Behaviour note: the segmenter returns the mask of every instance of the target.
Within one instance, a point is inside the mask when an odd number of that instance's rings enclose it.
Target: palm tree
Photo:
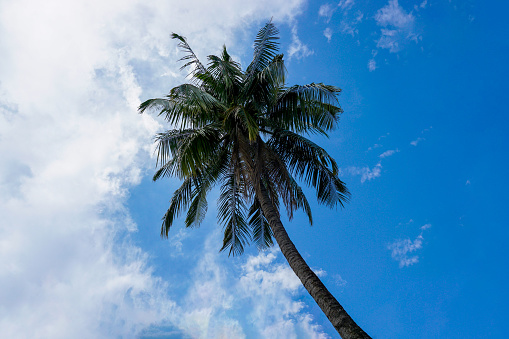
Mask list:
[[[166,237],[176,217],[186,210],[185,227],[198,226],[204,218],[207,208],[207,194],[216,184],[220,185],[220,196],[218,200],[218,221],[224,226],[224,238],[221,251],[226,250],[232,255],[240,255],[250,240],[254,241],[260,250],[272,246],[274,237],[289,264],[304,286],[343,338],[370,338],[367,334],[355,323],[306,263],[290,239],[280,219],[280,201],[285,205],[290,221],[296,209],[303,209],[312,224],[310,205],[296,179],[316,188],[318,202],[331,207],[341,205],[348,200],[349,192],[338,176],[338,167],[334,159],[322,148],[303,136],[314,133],[325,135],[337,124],[341,111],[336,96],[341,90],[337,87],[321,84],[285,87],[285,68],[282,54],[278,54],[278,31],[270,21],[259,32],[255,40],[253,60],[244,72],[223,47],[221,56],[209,55],[207,68],[199,60],[183,36],[172,34],[186,54],[181,60],[185,62],[181,69],[190,67],[189,82],[173,88],[165,98],[151,99],[142,103],[138,109],[142,113],[148,109],[156,109],[171,125],[179,127],[156,135],[158,171],[153,176],[154,181],[166,176],[176,176],[184,182],[173,194],[169,207],[163,218],[161,236]]]

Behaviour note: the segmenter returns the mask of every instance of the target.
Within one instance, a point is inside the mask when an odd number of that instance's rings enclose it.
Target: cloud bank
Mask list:
[[[195,334],[169,316],[180,308],[167,294],[167,285],[152,273],[153,269],[147,265],[147,254],[131,243],[129,235],[137,229],[125,207],[129,188],[139,183],[148,163],[153,135],[160,124],[148,115],[139,116],[136,111],[141,98],[156,96],[180,81],[175,47],[168,37],[173,30],[190,37],[200,56],[226,43],[231,46],[250,24],[260,25],[272,16],[278,22],[292,22],[301,10],[301,1],[261,1],[241,3],[235,1],[171,3],[164,1],[70,1],[50,0],[44,2],[17,0],[0,3],[0,148],[0,214],[2,218],[0,226],[0,301],[0,332],[3,338],[94,338],[133,337],[151,324],[168,321],[191,335]]]

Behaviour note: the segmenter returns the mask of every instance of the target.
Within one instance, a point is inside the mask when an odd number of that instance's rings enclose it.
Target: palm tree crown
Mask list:
[[[207,208],[207,193],[216,185],[221,185],[218,203],[218,219],[225,229],[222,250],[228,250],[229,255],[240,255],[251,240],[261,249],[271,246],[275,238],[283,254],[294,271],[343,338],[370,338],[353,321],[305,262],[288,236],[280,220],[279,207],[283,203],[291,220],[296,209],[303,209],[312,224],[310,206],[297,180],[315,188],[318,202],[331,207],[341,205],[348,200],[349,192],[338,176],[338,167],[334,159],[322,148],[304,136],[314,134],[325,135],[335,127],[342,112],[337,99],[340,88],[320,83],[285,87],[285,68],[282,54],[278,54],[278,31],[270,21],[259,32],[255,40],[253,59],[245,71],[233,60],[224,46],[220,56],[209,55],[207,68],[199,60],[183,36],[172,34],[186,54],[182,68],[190,68],[190,82],[173,88],[165,98],[151,99],[142,103],[138,110],[156,109],[171,125],[179,127],[156,135],[157,169],[154,180],[167,176],[176,176],[184,182],[174,193],[163,219],[161,236],[166,237],[176,217],[187,209],[185,221],[187,227],[197,226],[203,221]]]
[[[156,180],[164,176],[176,176],[183,180],[182,186],[174,192],[168,211],[164,215],[161,235],[167,237],[174,220],[182,211],[187,210],[186,227],[198,226],[203,219],[207,208],[206,195],[215,184],[221,185],[217,218],[224,227],[224,241],[221,250],[228,249],[230,254],[241,254],[251,238],[262,249],[272,245],[272,232],[263,214],[257,192],[261,185],[265,187],[275,208],[282,201],[291,220],[295,209],[302,208],[312,224],[311,209],[296,178],[316,188],[318,201],[330,206],[344,203],[349,194],[344,184],[338,177],[338,168],[334,160],[325,150],[302,135],[313,133],[325,134],[336,126],[341,111],[336,96],[341,90],[337,87],[321,84],[285,86],[285,68],[282,54],[278,54],[277,30],[271,22],[259,32],[255,41],[253,60],[244,72],[223,47],[221,56],[209,55],[206,69],[200,62],[184,38],[176,34],[171,35],[187,53],[181,60],[187,61],[182,68],[191,67],[191,82],[173,88],[165,98],[148,100],[141,104],[140,112],[155,107],[170,124],[181,126],[156,135],[158,163],[158,170],[152,179]]]

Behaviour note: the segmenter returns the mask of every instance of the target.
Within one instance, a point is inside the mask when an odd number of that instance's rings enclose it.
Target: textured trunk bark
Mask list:
[[[327,289],[313,271],[309,267],[302,257],[289,237],[275,209],[265,188],[262,183],[258,197],[264,214],[272,229],[275,238],[284,256],[295,273],[306,289],[316,302],[343,339],[365,339],[370,338],[353,320],[335,298]]]

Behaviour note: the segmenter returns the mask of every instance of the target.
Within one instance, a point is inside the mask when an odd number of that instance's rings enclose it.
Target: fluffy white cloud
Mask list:
[[[388,150],[384,152],[379,155],[379,158],[383,159],[384,158],[391,156],[396,153],[399,152],[399,149],[394,149],[396,150]]]
[[[375,58],[373,58],[368,61],[368,68],[370,72],[375,71],[377,67],[376,62],[374,59]]]
[[[391,254],[392,258],[399,262],[399,267],[404,267],[412,265],[418,262],[418,255],[410,256],[409,255],[417,250],[422,248],[422,244],[423,238],[421,234],[413,241],[406,239],[398,240],[388,246],[388,249],[391,250]]]
[[[222,236],[220,231],[216,230],[207,236],[203,250],[198,254],[200,259],[192,274],[192,282],[177,305],[173,306],[170,322],[174,330],[195,338],[247,338],[251,337],[270,338],[311,338],[322,339],[329,338],[306,310],[306,306],[300,299],[305,291],[301,283],[282,257],[280,251],[276,248],[253,255],[247,255],[239,260],[229,259],[229,265],[221,264],[225,253],[218,253],[217,248]],[[164,330],[154,331],[156,327],[152,331],[161,336]],[[165,323],[161,322],[160,330],[165,328]],[[323,275],[324,271],[316,270]]]
[[[411,145],[413,146],[417,146],[419,142],[425,140],[424,138],[420,137],[418,137],[418,138],[410,142]]]
[[[431,224],[427,223],[429,224],[426,224],[420,227],[421,231],[422,229],[423,231],[428,229],[431,228]]]
[[[408,238],[406,239],[401,239],[397,240],[390,244],[387,248],[391,251],[391,255],[393,259],[399,262],[399,267],[405,267],[410,266],[419,262],[419,256],[412,254],[422,248],[424,238],[423,237],[423,232],[428,229],[431,228],[431,224],[426,224],[420,227],[421,232],[413,241]]]
[[[415,17],[410,13],[406,13],[404,9],[399,5],[398,0],[389,0],[388,4],[377,11],[375,18],[378,25],[381,26],[381,35],[377,42],[377,47],[387,49],[393,53],[400,51],[403,45],[409,41],[417,41],[419,37],[415,30]]]
[[[347,174],[355,176],[361,176],[361,183],[364,183],[365,181],[369,181],[381,176],[382,165],[379,161],[375,166],[371,168],[367,166],[361,167],[351,166],[345,169],[341,170],[342,174]]]
[[[361,183],[372,180],[381,176],[382,170],[382,160],[386,158],[391,156],[400,151],[397,149],[393,150],[388,150],[384,152],[379,155],[380,160],[378,161],[376,165],[371,168],[368,166],[361,167],[353,166],[348,167],[345,169],[341,169],[341,174],[348,174],[354,176],[361,176]],[[376,143],[373,147],[369,147],[368,150],[369,151],[375,148],[381,147],[382,145]]]
[[[318,14],[319,14],[319,16],[325,17],[327,23],[328,22],[329,22],[333,14],[337,8],[338,7],[327,3],[320,6]]]
[[[323,339],[330,337],[322,332],[320,326],[314,324],[312,316],[304,311],[305,305],[299,301],[295,301],[294,297],[304,290],[299,280],[288,265],[276,263],[276,260],[279,250],[274,249],[269,252],[263,252],[256,256],[251,256],[242,267],[243,271],[239,285],[239,293],[248,297],[253,306],[252,311],[249,315],[250,319],[258,329],[261,338],[310,338]]]
[[[314,51],[309,49],[309,47],[303,43],[301,41],[298,36],[297,27],[294,25],[291,30],[292,34],[292,42],[289,47],[288,49],[288,53],[289,57],[290,58],[294,57],[298,59],[301,59],[310,55],[314,54]]]
[[[323,33],[326,38],[327,38],[328,42],[330,42],[332,38],[333,33],[332,29],[328,27],[328,28],[325,29]]]
[[[152,136],[160,125],[148,115],[139,116],[136,111],[141,98],[160,95],[179,81],[175,45],[168,37],[173,30],[188,37],[200,56],[213,52],[225,42],[231,47],[235,45],[236,37],[252,24],[260,25],[272,16],[276,22],[292,22],[301,9],[301,1],[200,1],[180,2],[128,0],[120,1],[7,0],[0,3],[0,51],[2,58],[0,65],[0,212],[2,219],[0,226],[0,284],[3,288],[0,292],[0,332],[3,338],[93,338],[132,337],[154,322],[167,321],[187,329],[171,316],[179,306],[167,297],[167,287],[147,265],[147,255],[129,242],[129,233],[137,230],[125,207],[129,187],[138,183],[149,161]],[[237,328],[233,321],[219,328]]]
[[[342,0],[338,3],[338,7],[339,7],[343,10],[347,10],[351,9],[355,2],[354,0]]]

